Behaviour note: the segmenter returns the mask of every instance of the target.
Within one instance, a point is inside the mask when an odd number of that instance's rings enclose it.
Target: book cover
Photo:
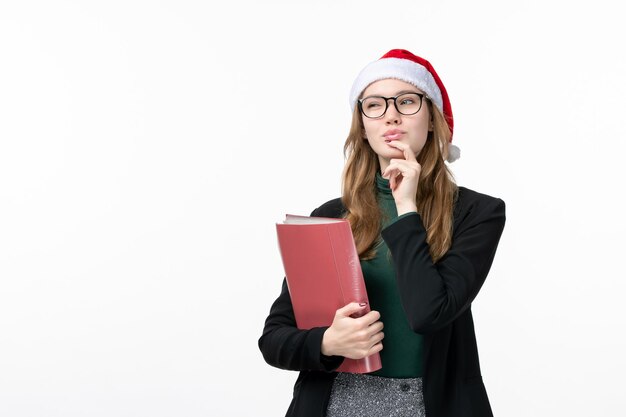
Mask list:
[[[279,247],[298,328],[303,329],[331,325],[337,310],[350,302],[367,303],[364,314],[370,311],[369,302],[358,255],[349,223],[346,219],[300,216],[288,214],[284,222],[276,224]],[[356,360],[345,358],[337,372],[368,373],[381,369],[380,355],[376,353],[368,357]]]

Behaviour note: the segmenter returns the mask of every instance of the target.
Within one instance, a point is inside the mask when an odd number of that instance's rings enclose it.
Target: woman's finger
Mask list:
[[[417,161],[415,155],[408,144],[403,143],[399,141],[390,141],[389,145],[398,149],[402,151],[403,153],[404,159],[408,161]]]
[[[405,160],[395,159],[391,159],[389,165],[385,169],[382,174],[383,177],[389,179],[391,184],[391,180],[395,177],[401,175],[405,177],[407,176],[411,177],[419,174],[420,167],[417,161],[411,162]]]

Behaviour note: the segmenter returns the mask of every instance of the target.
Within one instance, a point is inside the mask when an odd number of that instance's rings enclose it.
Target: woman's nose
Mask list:
[[[386,124],[387,123],[393,123],[397,124],[400,123],[401,117],[401,115],[396,108],[395,104],[394,99],[389,99],[388,100],[388,106],[386,112],[384,116]],[[391,100],[391,102],[389,102],[389,100]]]

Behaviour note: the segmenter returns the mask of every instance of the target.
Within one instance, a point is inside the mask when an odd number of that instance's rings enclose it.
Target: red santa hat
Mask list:
[[[379,80],[389,78],[398,79],[411,84],[421,90],[442,113],[452,133],[454,124],[450,101],[446,90],[441,80],[430,63],[426,60],[402,49],[392,49],[378,60],[371,63],[361,70],[354,82],[350,94],[350,104],[353,111],[362,92],[372,83]],[[460,157],[460,149],[451,143],[453,138],[451,134],[447,161],[452,162]]]

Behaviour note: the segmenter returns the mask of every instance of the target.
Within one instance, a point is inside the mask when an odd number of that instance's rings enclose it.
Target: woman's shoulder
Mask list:
[[[501,198],[490,195],[476,191],[472,189],[462,186],[458,186],[458,200],[460,203],[471,204],[485,204],[489,205],[497,201],[503,201]]]
[[[323,217],[338,218],[343,217],[346,211],[345,207],[341,199],[342,198],[336,198],[326,202],[315,209],[311,214],[311,216],[319,217]]]
[[[476,191],[466,187],[458,186],[458,192],[455,204],[454,214],[455,224],[462,221],[465,222],[473,220],[478,221],[487,217],[496,216],[505,218],[505,203],[501,198]]]

